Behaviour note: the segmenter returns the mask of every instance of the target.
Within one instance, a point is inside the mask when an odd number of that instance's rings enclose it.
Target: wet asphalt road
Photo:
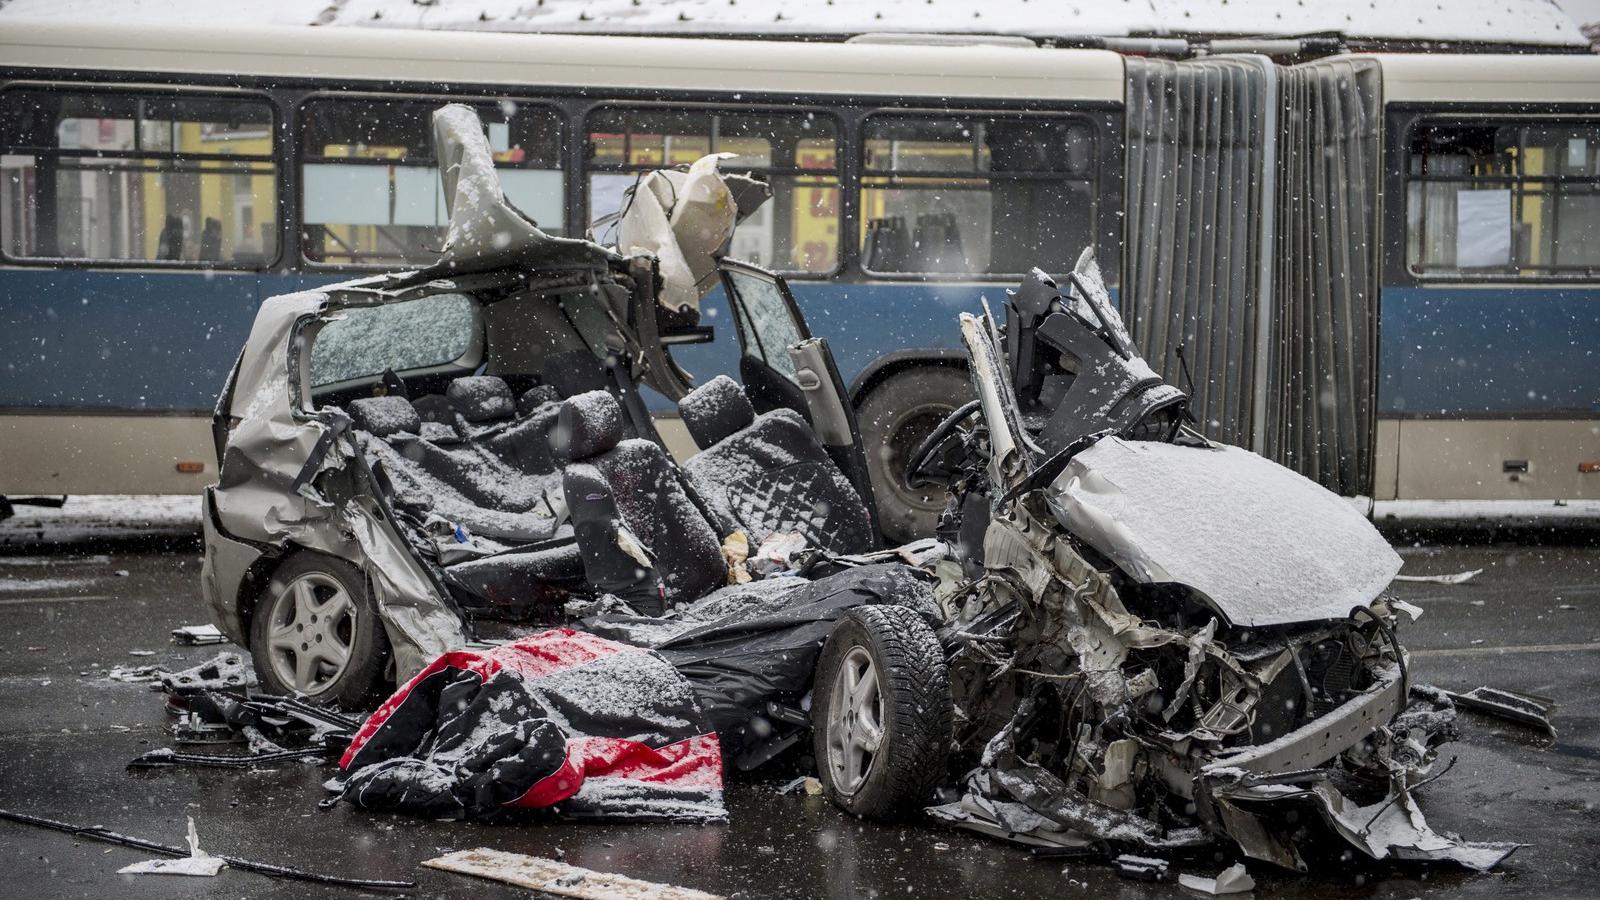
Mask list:
[[[206,659],[219,648],[175,648],[167,637],[171,627],[205,621],[196,587],[200,548],[193,538],[46,546],[18,545],[14,521],[0,530],[0,807],[181,844],[185,816],[193,816],[206,850],[351,876],[416,880],[416,896],[492,897],[529,895],[498,884],[422,868],[419,862],[450,850],[484,846],[543,856],[564,850],[568,861],[590,868],[744,897],[925,897],[1196,896],[1180,888],[1119,880],[1103,863],[1036,859],[1016,847],[926,825],[884,826],[851,821],[818,798],[778,796],[775,782],[734,782],[727,793],[730,823],[710,826],[560,824],[493,827],[316,808],[331,768],[293,763],[268,771],[182,770],[129,773],[124,763],[148,749],[171,745],[159,694],[105,678],[110,666],[158,663],[173,669]],[[1257,896],[1391,897],[1594,896],[1600,891],[1600,555],[1596,532],[1499,540],[1475,532],[1427,535],[1422,545],[1401,547],[1409,574],[1485,569],[1467,585],[1401,584],[1397,591],[1427,612],[1403,637],[1414,651],[1415,678],[1458,690],[1490,684],[1557,698],[1560,738],[1552,743],[1519,727],[1465,713],[1453,771],[1421,792],[1432,825],[1473,838],[1527,842],[1499,873],[1352,870],[1301,877],[1252,864]],[[359,893],[226,870],[212,879],[117,875],[115,870],[150,854],[0,821],[0,895],[23,897],[262,897],[355,896]],[[1182,871],[1212,874],[1231,860],[1203,858],[1179,864]]]

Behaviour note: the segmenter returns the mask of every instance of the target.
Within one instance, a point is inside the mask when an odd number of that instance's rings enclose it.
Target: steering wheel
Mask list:
[[[975,399],[970,401],[948,414],[935,428],[915,449],[911,455],[905,473],[906,482],[914,487],[919,485],[919,476],[936,450],[951,434],[958,426],[980,409],[980,401]]]

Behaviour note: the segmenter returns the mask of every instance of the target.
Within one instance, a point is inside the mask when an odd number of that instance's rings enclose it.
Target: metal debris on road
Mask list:
[[[1248,892],[1254,889],[1255,883],[1242,863],[1236,863],[1213,878],[1184,874],[1179,876],[1178,883],[1183,887],[1197,892],[1214,895],[1219,895]]]
[[[1456,585],[1465,583],[1485,571],[1481,568],[1454,573],[1431,575],[1411,575],[1401,574],[1395,576],[1394,581],[1433,583],[1447,585]]]
[[[76,836],[149,851],[175,857],[189,857],[189,849],[165,845],[111,831],[101,826],[82,826],[8,810],[0,809],[0,819],[57,831]],[[287,879],[357,888],[391,890],[407,890],[416,888],[415,882],[407,881],[350,878],[312,872],[224,855],[214,856],[231,868]]]
[[[720,896],[692,889],[641,880],[615,874],[599,872],[548,859],[486,848],[453,852],[424,862],[426,867],[480,877],[561,896],[589,900],[723,900]]]
[[[189,645],[208,645],[225,643],[227,638],[214,623],[202,625],[186,625],[172,630],[171,635],[174,643]]]
[[[1553,740],[1557,734],[1550,717],[1556,709],[1555,701],[1550,698],[1486,686],[1481,686],[1465,693],[1446,692],[1457,705],[1478,712],[1546,731]]]

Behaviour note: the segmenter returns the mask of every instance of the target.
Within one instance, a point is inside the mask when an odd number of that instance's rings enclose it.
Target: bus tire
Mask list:
[[[321,553],[300,550],[279,565],[258,596],[251,621],[250,652],[261,687],[270,693],[303,696],[312,702],[355,710],[366,710],[388,690],[387,669],[391,649],[363,574],[350,563]]]
[[[941,420],[971,397],[973,391],[964,370],[952,366],[928,365],[899,371],[875,386],[858,407],[858,422],[883,534],[889,544],[898,544],[933,535],[938,516],[945,504],[945,492],[937,487],[913,488],[906,482],[904,469],[911,453]]]
[[[856,608],[837,621],[823,648],[814,679],[812,716],[814,753],[824,794],[838,807],[854,816],[876,820],[896,820],[927,805],[944,777],[951,738],[952,716],[946,659],[934,632],[915,611],[905,607],[876,605]]]

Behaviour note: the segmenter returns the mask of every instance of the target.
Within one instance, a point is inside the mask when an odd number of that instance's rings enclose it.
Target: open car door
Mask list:
[[[812,337],[785,281],[775,273],[741,261],[722,259],[718,266],[734,320],[740,348],[739,373],[746,392],[758,413],[782,407],[792,409],[807,419],[826,451],[855,487],[867,507],[875,533],[881,533],[856,415],[825,339]]]

